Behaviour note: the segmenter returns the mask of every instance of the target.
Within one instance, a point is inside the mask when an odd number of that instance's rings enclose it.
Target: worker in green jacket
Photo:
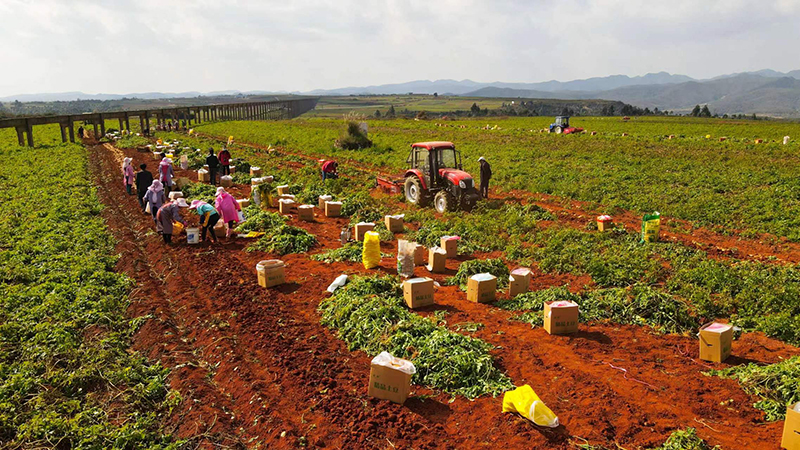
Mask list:
[[[200,200],[193,200],[191,204],[190,209],[194,210],[200,217],[200,226],[202,227],[201,236],[202,241],[206,240],[207,231],[209,232],[212,242],[217,243],[218,241],[214,231],[214,227],[220,219],[220,216],[216,209],[211,205]]]

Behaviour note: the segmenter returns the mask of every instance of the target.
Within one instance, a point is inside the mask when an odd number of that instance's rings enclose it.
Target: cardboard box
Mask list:
[[[597,227],[600,232],[604,232],[609,230],[613,227],[613,222],[611,217],[607,215],[602,215],[597,217]]]
[[[332,201],[332,196],[330,195],[322,195],[318,197],[319,204],[319,208],[323,211],[325,210],[325,203],[329,201]]]
[[[497,279],[495,276],[488,273],[482,273],[471,276],[468,280],[467,289],[467,299],[470,301],[480,303],[488,303],[494,301],[497,287]]]
[[[215,225],[213,229],[215,234],[217,238],[224,237],[226,236],[227,229],[225,223],[220,220]]]
[[[204,169],[201,169],[197,171],[198,177],[198,181],[201,182],[209,182],[210,180],[210,175],[208,171]]]
[[[231,176],[225,175],[220,178],[220,185],[223,187],[231,187],[233,184],[232,178]]]
[[[547,332],[552,335],[573,333],[578,331],[578,327],[579,309],[576,303],[569,301],[551,301],[544,304],[544,327]]]
[[[514,298],[517,295],[528,292],[532,275],[531,269],[525,268],[517,268],[512,271],[509,277],[510,284],[509,293],[510,298]]]
[[[342,203],[338,202],[326,201],[324,210],[326,217],[338,217],[341,215],[341,211]]]
[[[363,241],[365,234],[369,231],[373,231],[375,227],[374,223],[361,222],[355,225],[355,239],[360,242]]]
[[[313,221],[314,219],[313,205],[302,205],[297,207],[298,214],[300,219],[306,221]]]
[[[448,258],[453,258],[457,256],[457,247],[460,237],[456,236],[443,236],[440,240],[440,246],[445,249]]]
[[[172,200],[179,198],[183,198],[183,195],[181,191],[171,191],[169,194],[169,199]]]
[[[434,247],[429,250],[428,261],[428,270],[433,273],[441,273],[445,272],[446,268],[446,263],[447,255],[445,250],[439,247]]]
[[[385,225],[388,230],[393,233],[404,233],[404,215],[385,215]]]
[[[262,260],[257,265],[258,282],[261,287],[272,287],[285,283],[285,264],[280,260]]]
[[[250,199],[237,199],[237,201],[239,204],[241,208],[245,208],[249,206],[251,202]]]
[[[709,323],[702,326],[699,331],[700,351],[699,358],[702,360],[720,363],[730,356],[733,337],[733,328],[731,325],[719,323]]]
[[[279,185],[281,186],[277,186],[276,189],[278,195],[288,195],[289,193],[289,185]]]
[[[261,177],[263,173],[261,168],[256,166],[251,166],[250,169],[250,176],[255,177]]]
[[[425,246],[417,243],[414,255],[414,262],[415,266],[420,266],[425,264],[424,260],[428,250]]]
[[[411,383],[411,377],[415,372],[415,368],[409,361],[394,357],[384,351],[373,359],[371,365],[368,393],[371,397],[388,400],[396,403],[403,404],[409,396]]]
[[[282,214],[290,214],[296,210],[296,201],[289,199],[279,199],[279,212]]]
[[[403,282],[403,289],[404,299],[408,307],[411,309],[432,305],[434,304],[434,281],[429,278],[412,278]]]
[[[800,450],[800,403],[797,403],[787,408],[787,410],[780,447],[788,450]]]

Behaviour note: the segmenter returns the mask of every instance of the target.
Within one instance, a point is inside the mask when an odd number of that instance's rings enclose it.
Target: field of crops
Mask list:
[[[237,172],[231,192],[241,199],[250,195],[249,165],[259,166],[276,179],[262,194],[283,183],[301,203],[316,204],[319,195],[330,194],[343,202],[343,218],[316,217],[312,223],[250,206],[239,232],[264,232],[261,238],[228,240],[216,246],[163,245],[152,224],[120,184],[119,165],[123,156],[155,165],[142,137],[111,144],[55,145],[57,131],[43,130],[40,149],[18,149],[15,136],[2,134],[1,198],[17,212],[1,219],[12,233],[1,241],[3,278],[0,438],[22,447],[89,440],[88,416],[94,418],[98,437],[83,446],[124,448],[211,445],[251,448],[486,448],[645,449],[778,448],[786,405],[800,401],[800,277],[798,143],[781,144],[783,136],[799,136],[799,124],[778,122],[619,117],[573,119],[576,125],[598,134],[554,135],[539,132],[551,122],[546,118],[441,121],[369,120],[370,149],[343,151],[332,146],[346,125],[341,119],[315,118],[273,122],[219,122],[194,127],[200,136],[159,132],[160,140],[180,140],[178,155],[189,154],[190,170],[176,170],[187,182],[186,197],[212,200],[213,187],[196,182],[204,150],[233,135]],[[450,139],[463,151],[465,170],[477,175],[477,156],[484,156],[494,165],[492,196],[470,213],[438,214],[373,189],[376,173],[400,173],[411,142]],[[448,260],[446,274],[433,274],[419,266],[415,273],[438,281],[435,306],[409,311],[397,286],[396,237],[381,224],[384,214],[405,213],[404,237],[432,247],[445,235],[460,235],[459,257]],[[403,406],[368,398],[369,360],[383,350],[415,363],[412,396]],[[500,411],[504,391],[529,383],[562,422],[552,431]],[[699,361],[696,333],[701,325],[718,319],[738,326],[732,357],[720,364]],[[360,244],[340,245],[339,230],[363,221],[377,222],[383,258],[377,269],[364,269]],[[580,306],[580,331],[573,336],[549,336],[542,328],[542,307],[548,300],[572,300]],[[478,272],[494,273],[502,281],[495,304],[466,302],[465,279]],[[255,284],[255,263],[277,257],[287,263],[287,283],[266,290]],[[661,242],[641,244],[637,219],[655,209],[666,217]],[[510,298],[504,282],[511,268],[532,267],[531,292]],[[321,181],[317,157],[338,158],[344,178]],[[616,218],[612,232],[598,233],[593,217],[604,212]],[[333,295],[323,294],[327,285],[343,272],[351,281]],[[131,340],[149,359],[125,351]]]

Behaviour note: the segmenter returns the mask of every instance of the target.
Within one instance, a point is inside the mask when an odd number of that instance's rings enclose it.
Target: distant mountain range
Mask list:
[[[644,108],[686,112],[698,104],[708,104],[712,112],[734,114],[740,113],[792,117],[800,117],[800,69],[785,73],[766,69],[761,71],[730,74],[699,80],[683,75],[661,72],[632,77],[624,75],[616,75],[563,82],[554,80],[534,83],[480,82],[469,80],[421,80],[404,83],[299,92],[293,94],[338,96],[349,95],[432,94],[478,97],[545,99],[599,99],[620,101]],[[45,94],[26,94],[0,98],[0,102],[69,101],[78,99],[89,100],[117,100],[123,98],[153,99],[206,97],[225,95],[285,95],[286,92],[253,91],[243,92],[232,90],[202,93],[198,92],[167,93],[95,94],[76,92]]]

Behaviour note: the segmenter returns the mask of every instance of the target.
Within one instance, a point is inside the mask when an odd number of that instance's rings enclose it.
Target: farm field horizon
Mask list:
[[[800,400],[800,144],[800,123],[786,121],[645,117],[571,117],[586,133],[565,136],[545,132],[553,117],[405,118],[354,118],[367,124],[371,147],[344,151],[333,144],[347,130],[347,121],[323,111],[291,120],[210,122],[194,125],[191,133],[156,131],[152,137],[86,138],[82,144],[60,144],[58,125],[35,128],[37,148],[18,147],[13,130],[0,130],[0,198],[12,211],[0,219],[9,234],[0,239],[4,277],[0,282],[0,338],[6,353],[0,361],[0,441],[21,448],[63,443],[68,448],[460,448],[649,449],[778,448],[787,406]],[[316,205],[325,193],[342,202],[342,217],[328,217],[317,207],[311,221],[269,206],[246,206],[238,232],[264,234],[193,245],[177,234],[168,246],[122,184],[122,159],[156,168],[153,147],[174,141],[174,170],[185,198],[214,203],[215,187],[198,180],[209,147],[219,150],[228,139],[236,168],[228,193],[251,202],[288,191],[298,203]],[[471,211],[438,212],[410,204],[399,194],[387,194],[375,186],[375,176],[402,176],[412,142],[450,140],[462,154],[464,169],[478,181],[480,156],[492,164],[490,196]],[[434,248],[448,235],[460,236],[458,250],[438,273],[417,265],[413,275],[435,279],[434,305],[409,310],[398,287],[398,238]],[[371,359],[385,350],[416,365],[409,399],[402,406],[367,396]],[[502,413],[504,392],[527,383],[559,418],[558,428],[540,427],[517,415]],[[699,359],[698,328],[714,320],[736,326],[731,357],[720,364]],[[544,330],[546,302],[567,300],[580,306],[578,332],[553,336]],[[381,257],[376,267],[364,268],[362,242],[341,243],[340,231],[363,222],[375,223]],[[497,277],[496,302],[478,303],[467,300],[467,279],[484,271]],[[285,262],[285,283],[267,289],[258,285],[256,264],[273,258]],[[642,216],[657,211],[662,215],[659,241],[641,242]],[[507,285],[511,269],[531,268],[528,292],[512,296]],[[319,159],[338,160],[341,178],[321,180]],[[384,216],[404,213],[402,231],[388,231]],[[249,167],[257,167],[274,180],[256,188]],[[599,232],[596,217],[608,214],[614,219],[611,231]],[[331,294],[325,290],[341,273],[349,282]],[[184,208],[180,213],[191,227],[199,218]]]

